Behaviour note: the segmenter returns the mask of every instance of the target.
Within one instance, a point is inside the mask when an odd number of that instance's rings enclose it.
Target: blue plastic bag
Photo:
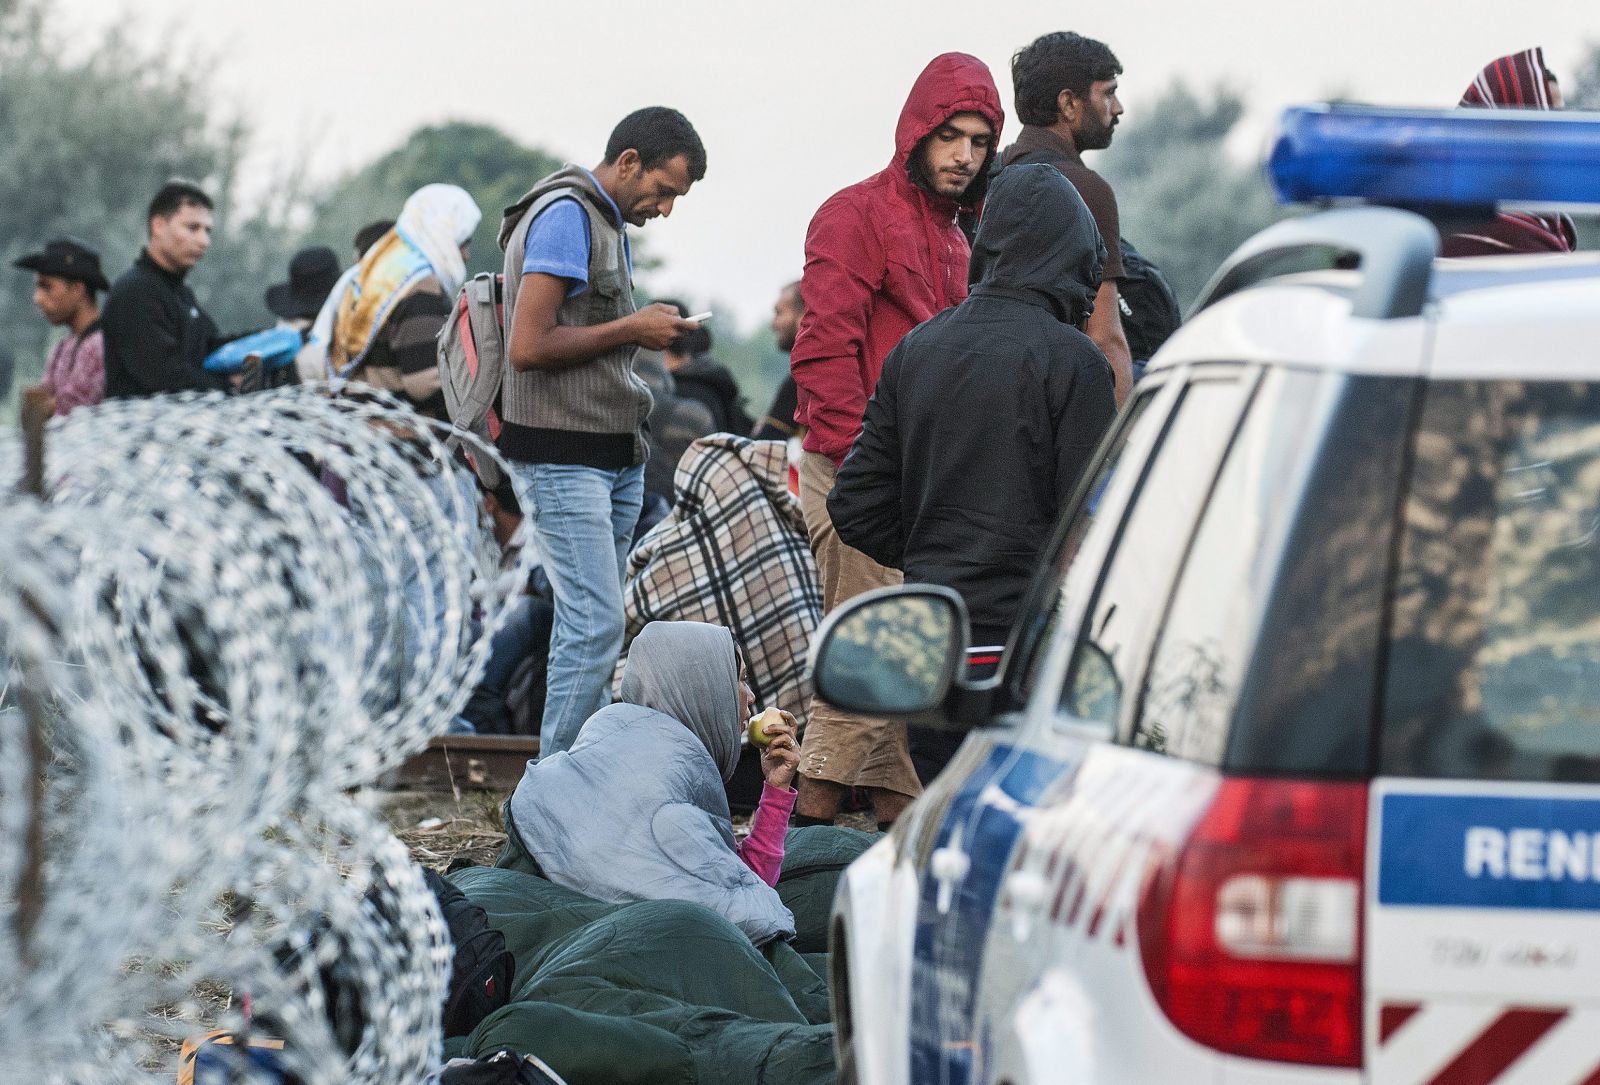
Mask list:
[[[275,370],[292,364],[303,343],[302,335],[298,330],[286,327],[278,327],[248,335],[224,345],[206,357],[203,364],[206,370],[212,372],[233,373],[241,369],[248,355],[260,354],[264,370]]]

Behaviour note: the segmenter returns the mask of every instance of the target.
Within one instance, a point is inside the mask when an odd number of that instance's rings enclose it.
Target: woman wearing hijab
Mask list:
[[[437,367],[436,340],[466,275],[467,247],[482,215],[469,193],[453,184],[429,184],[409,196],[394,227],[374,243],[334,289],[317,320],[311,337],[326,344],[328,377],[364,381],[401,397],[422,413],[443,420],[447,418]]]
[[[796,794],[791,785],[799,761],[792,715],[768,731],[775,737],[761,759],[765,784],[748,840],[735,843],[725,789],[739,759],[741,736],[753,702],[731,634],[723,627],[694,622],[653,622],[635,637],[620,684],[621,700],[588,718],[571,749],[530,763],[507,806],[507,835],[544,878],[605,902],[674,899],[704,904],[738,926],[757,946],[795,934],[794,918],[774,890],[782,863],[785,833]]]
[[[1560,253],[1574,251],[1577,235],[1573,221],[1565,214],[1546,215],[1507,211],[1484,223],[1444,238],[1440,254],[1450,257],[1498,255],[1513,253]],[[1536,47],[1496,59],[1483,68],[1464,93],[1459,104],[1467,108],[1561,109],[1562,103],[1558,81],[1545,65],[1541,48]]]

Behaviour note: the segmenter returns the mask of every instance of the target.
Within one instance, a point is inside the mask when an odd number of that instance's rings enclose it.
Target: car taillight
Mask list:
[[[1176,1028],[1198,1042],[1222,1052],[1267,1060],[1349,1067],[1361,1065],[1361,917],[1367,796],[1366,784],[1227,778],[1182,847],[1158,857],[1144,881],[1138,913],[1139,940],[1145,971],[1156,999]]]

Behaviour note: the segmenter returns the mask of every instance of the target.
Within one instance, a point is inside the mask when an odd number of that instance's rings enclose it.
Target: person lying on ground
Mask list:
[[[782,865],[785,833],[796,795],[791,786],[798,763],[794,718],[785,713],[760,761],[765,783],[748,839],[735,843],[725,788],[738,762],[742,733],[754,702],[731,634],[726,628],[695,622],[653,622],[634,639],[620,686],[621,700],[596,712],[584,723],[572,747],[531,762],[507,805],[506,830],[541,876],[606,903],[670,898],[704,904],[741,928],[756,945],[795,935],[794,919],[774,890]]]

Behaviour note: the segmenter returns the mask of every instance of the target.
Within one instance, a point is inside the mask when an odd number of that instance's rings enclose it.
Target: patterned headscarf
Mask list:
[[[446,299],[452,300],[465,280],[466,270],[460,247],[470,240],[481,219],[481,210],[465,190],[450,184],[428,184],[408,197],[396,225],[373,245],[330,295],[322,313],[330,314],[328,362],[331,376],[347,376],[360,365],[394,306],[421,281],[430,275],[436,278]],[[323,321],[320,313],[312,337],[317,338]]]
[[[1574,251],[1577,234],[1572,220],[1564,214],[1540,215],[1518,212],[1503,212],[1487,223],[1444,238],[1441,254],[1455,257],[1526,253],[1557,253]],[[1462,95],[1459,105],[1472,108],[1552,109],[1549,91],[1550,75],[1539,46],[1495,59],[1481,70]]]
[[[1466,107],[1552,109],[1548,86],[1550,76],[1540,46],[1496,59],[1482,69],[1463,94],[1459,104]]]

